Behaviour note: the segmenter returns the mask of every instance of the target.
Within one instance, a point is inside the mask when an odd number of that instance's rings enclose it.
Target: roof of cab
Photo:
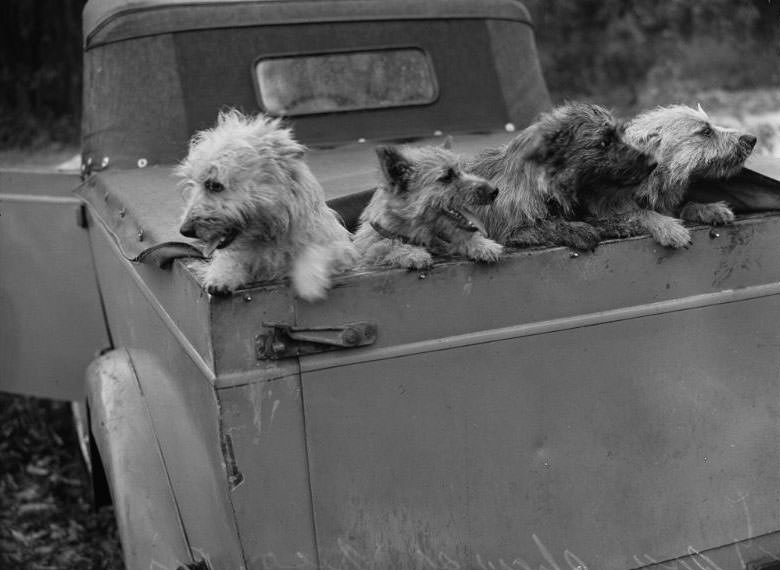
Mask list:
[[[395,0],[88,0],[83,13],[83,36],[86,49],[111,42],[164,33],[204,29],[321,22],[415,19],[446,19],[485,18],[523,21],[530,24],[530,17],[524,6],[516,0]]]

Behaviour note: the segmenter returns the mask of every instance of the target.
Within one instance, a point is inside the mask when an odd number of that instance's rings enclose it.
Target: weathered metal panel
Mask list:
[[[104,227],[98,224],[89,232],[99,279],[106,303],[106,312],[115,345],[133,353],[133,363],[166,467],[193,555],[210,561],[213,568],[243,568],[244,562],[229,493],[229,454],[220,419],[220,404],[213,388],[213,372],[208,362],[178,325],[181,312],[193,309],[193,299],[188,292],[188,280],[182,278],[181,265],[167,270],[154,267],[134,265],[124,259]],[[180,287],[180,297],[168,296],[174,286]],[[161,297],[156,296],[160,287]]]
[[[130,354],[123,349],[106,353],[91,364],[87,372],[87,382],[91,407],[91,427],[110,486],[123,549],[125,568],[176,568],[193,560],[182,526],[165,467],[153,429],[146,402],[141,391]]]
[[[335,567],[456,568],[538,567],[556,559],[561,567],[582,562],[595,569],[624,569],[670,559],[775,531],[780,527],[780,456],[775,445],[780,435],[779,330],[772,316],[780,310],[779,291],[756,289],[757,298],[680,310],[673,304],[646,316],[632,315],[582,327],[577,319],[557,331],[475,344],[442,342],[432,350],[302,373],[316,529],[321,564]]]
[[[38,172],[3,172],[0,176],[0,308],[0,390],[66,400],[78,400],[84,397],[84,370],[98,352],[110,346],[102,312],[81,202],[70,194],[79,182],[78,175]]]
[[[219,391],[224,428],[231,438],[236,467],[241,479],[231,490],[240,535],[247,538],[243,541],[248,567],[254,569],[315,568],[317,563],[307,458],[300,379],[296,371],[295,375],[271,381],[258,381],[242,386]]]
[[[693,244],[690,250],[671,250],[660,246],[647,237],[603,243],[594,253],[576,255],[564,248],[510,252],[501,263],[488,266],[463,261],[438,263],[431,271],[417,272],[386,270],[352,274],[338,280],[325,303],[298,303],[296,307],[297,326],[317,326],[359,320],[374,321],[380,325],[375,346],[350,350],[344,358],[371,358],[374,353],[400,345],[592,313],[775,282],[780,282],[780,258],[777,254],[780,216],[742,218],[734,226],[711,232],[709,228],[692,228]],[[318,366],[319,357],[310,357],[304,361]]]

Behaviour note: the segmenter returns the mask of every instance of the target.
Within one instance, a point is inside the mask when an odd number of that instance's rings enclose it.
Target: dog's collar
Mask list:
[[[392,240],[397,240],[402,243],[407,244],[412,243],[410,239],[406,236],[402,234],[388,230],[375,221],[370,222],[371,226],[381,237]]]

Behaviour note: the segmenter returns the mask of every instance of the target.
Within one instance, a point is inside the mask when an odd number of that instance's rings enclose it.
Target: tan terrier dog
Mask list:
[[[290,129],[282,128],[278,121],[259,115],[253,118],[232,110],[220,113],[216,127],[197,133],[190,142],[189,153],[176,170],[190,194],[180,230],[184,236],[201,239],[207,244],[206,253],[212,255],[210,262],[194,265],[207,291],[214,293],[228,293],[251,282],[271,280],[289,276],[294,291],[301,298],[310,301],[325,298],[332,276],[352,266],[358,257],[349,233],[340,223],[335,213],[325,203],[323,190],[303,159],[305,148],[294,140]]]
[[[627,124],[625,136],[627,141],[655,158],[659,166],[631,192],[615,188],[602,188],[584,198],[584,207],[592,216],[614,223],[617,229],[615,237],[649,232],[659,244],[675,248],[686,247],[691,243],[690,233],[678,218],[695,222],[717,225],[732,223],[734,214],[725,202],[703,203],[685,202],[685,194],[693,180],[728,178],[739,172],[755,145],[757,137],[714,125],[700,106],[696,109],[681,105],[657,108],[640,114]]]
[[[464,172],[459,157],[444,147],[408,147],[380,146],[376,150],[385,184],[378,188],[360,218],[360,226],[355,236],[355,243],[365,263],[415,269],[427,268],[433,264],[432,253],[449,255],[460,254],[477,261],[496,262],[503,252],[502,246],[486,237],[486,231],[472,207],[492,203],[499,191],[483,178]]]

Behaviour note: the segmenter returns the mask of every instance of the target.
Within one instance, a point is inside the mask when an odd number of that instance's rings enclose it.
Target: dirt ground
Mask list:
[[[90,489],[70,421],[69,404],[0,393],[0,570],[121,570],[123,565],[112,507],[94,509],[90,503]]]
[[[69,408],[66,404],[4,394],[0,393],[0,552],[0,570],[121,570],[123,565],[111,506],[96,510],[89,503],[90,492],[70,423]],[[755,152],[780,157],[780,88],[736,92],[712,91],[690,94],[679,101],[694,106],[698,103],[719,123],[743,128],[760,138]],[[78,168],[76,147],[53,146],[31,151],[0,150],[0,168],[54,168],[70,161],[70,168]]]

